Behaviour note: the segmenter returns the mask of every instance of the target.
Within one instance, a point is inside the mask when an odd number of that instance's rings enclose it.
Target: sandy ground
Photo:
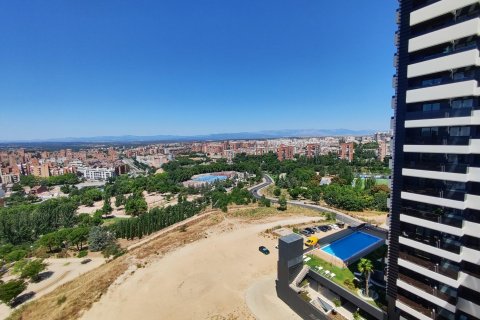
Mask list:
[[[107,293],[84,314],[82,319],[131,319],[140,317],[144,319],[255,319],[251,312],[257,313],[257,319],[283,319],[276,317],[265,317],[273,310],[284,310],[286,315],[294,313],[276,297],[273,280],[276,273],[277,251],[275,247],[277,240],[262,233],[266,229],[281,225],[304,223],[319,217],[284,217],[242,224],[239,219],[229,218],[210,230],[205,238],[181,248],[151,262],[144,268],[137,269],[134,274],[123,278],[110,287]],[[265,245],[272,253],[266,256],[258,251],[259,245]],[[265,303],[254,303],[261,300]]]
[[[86,258],[68,258],[56,259],[52,258],[43,260],[48,264],[47,269],[43,272],[52,272],[51,276],[37,283],[30,283],[27,288],[22,294],[35,293],[32,299],[27,301],[32,301],[52,291],[61,285],[87,272],[96,268],[105,262],[105,259],[101,258],[89,258],[93,260],[86,264],[79,263]],[[0,319],[5,319],[13,310],[4,304],[0,304]],[[13,278],[12,276],[8,276],[1,280],[8,280]]]
[[[247,289],[246,294],[246,302],[248,307],[257,319],[274,320],[302,320],[299,316],[285,304],[276,296],[275,285],[275,277],[267,277],[260,279]]]

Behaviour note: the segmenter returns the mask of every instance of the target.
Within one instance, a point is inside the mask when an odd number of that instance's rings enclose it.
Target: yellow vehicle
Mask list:
[[[319,239],[318,238],[314,236],[310,236],[309,238],[308,236],[306,243],[305,241],[305,245],[310,246],[315,246],[318,242]]]

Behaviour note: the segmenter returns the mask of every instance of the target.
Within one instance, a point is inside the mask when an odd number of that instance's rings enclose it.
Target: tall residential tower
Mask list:
[[[479,105],[480,87],[480,0],[400,0],[400,7],[397,13],[398,30],[395,39],[398,51],[395,56],[396,74],[393,81],[396,91],[391,103],[394,109],[393,172],[390,218],[387,294],[389,302],[389,319],[480,319],[480,109]]]

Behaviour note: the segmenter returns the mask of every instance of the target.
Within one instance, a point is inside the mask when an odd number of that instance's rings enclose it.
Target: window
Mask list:
[[[427,137],[434,136],[438,136],[438,127],[434,127],[430,128],[422,128],[421,131],[421,136]]]
[[[469,99],[463,99],[453,100],[451,103],[451,105],[452,109],[471,108],[473,108],[473,99],[471,98]]]
[[[453,80],[461,80],[465,78],[465,73],[463,72],[457,72],[453,74]]]
[[[459,137],[470,136],[470,127],[450,127],[449,134],[453,137]]]
[[[441,84],[442,80],[442,78],[437,78],[433,79],[428,79],[422,80],[421,86],[429,86]]]
[[[440,103],[425,103],[427,104],[423,104],[423,111],[425,112],[436,111],[440,110]]]

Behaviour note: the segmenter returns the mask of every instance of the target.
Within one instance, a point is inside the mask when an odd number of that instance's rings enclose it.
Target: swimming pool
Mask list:
[[[210,183],[212,183],[218,180],[222,181],[227,179],[227,177],[226,176],[216,175],[203,175],[205,176],[201,176],[193,178],[192,180],[195,181]]]
[[[362,232],[358,231],[338,240],[322,248],[323,251],[339,258],[344,261],[346,261],[367,248],[383,241],[382,239],[369,234]]]

